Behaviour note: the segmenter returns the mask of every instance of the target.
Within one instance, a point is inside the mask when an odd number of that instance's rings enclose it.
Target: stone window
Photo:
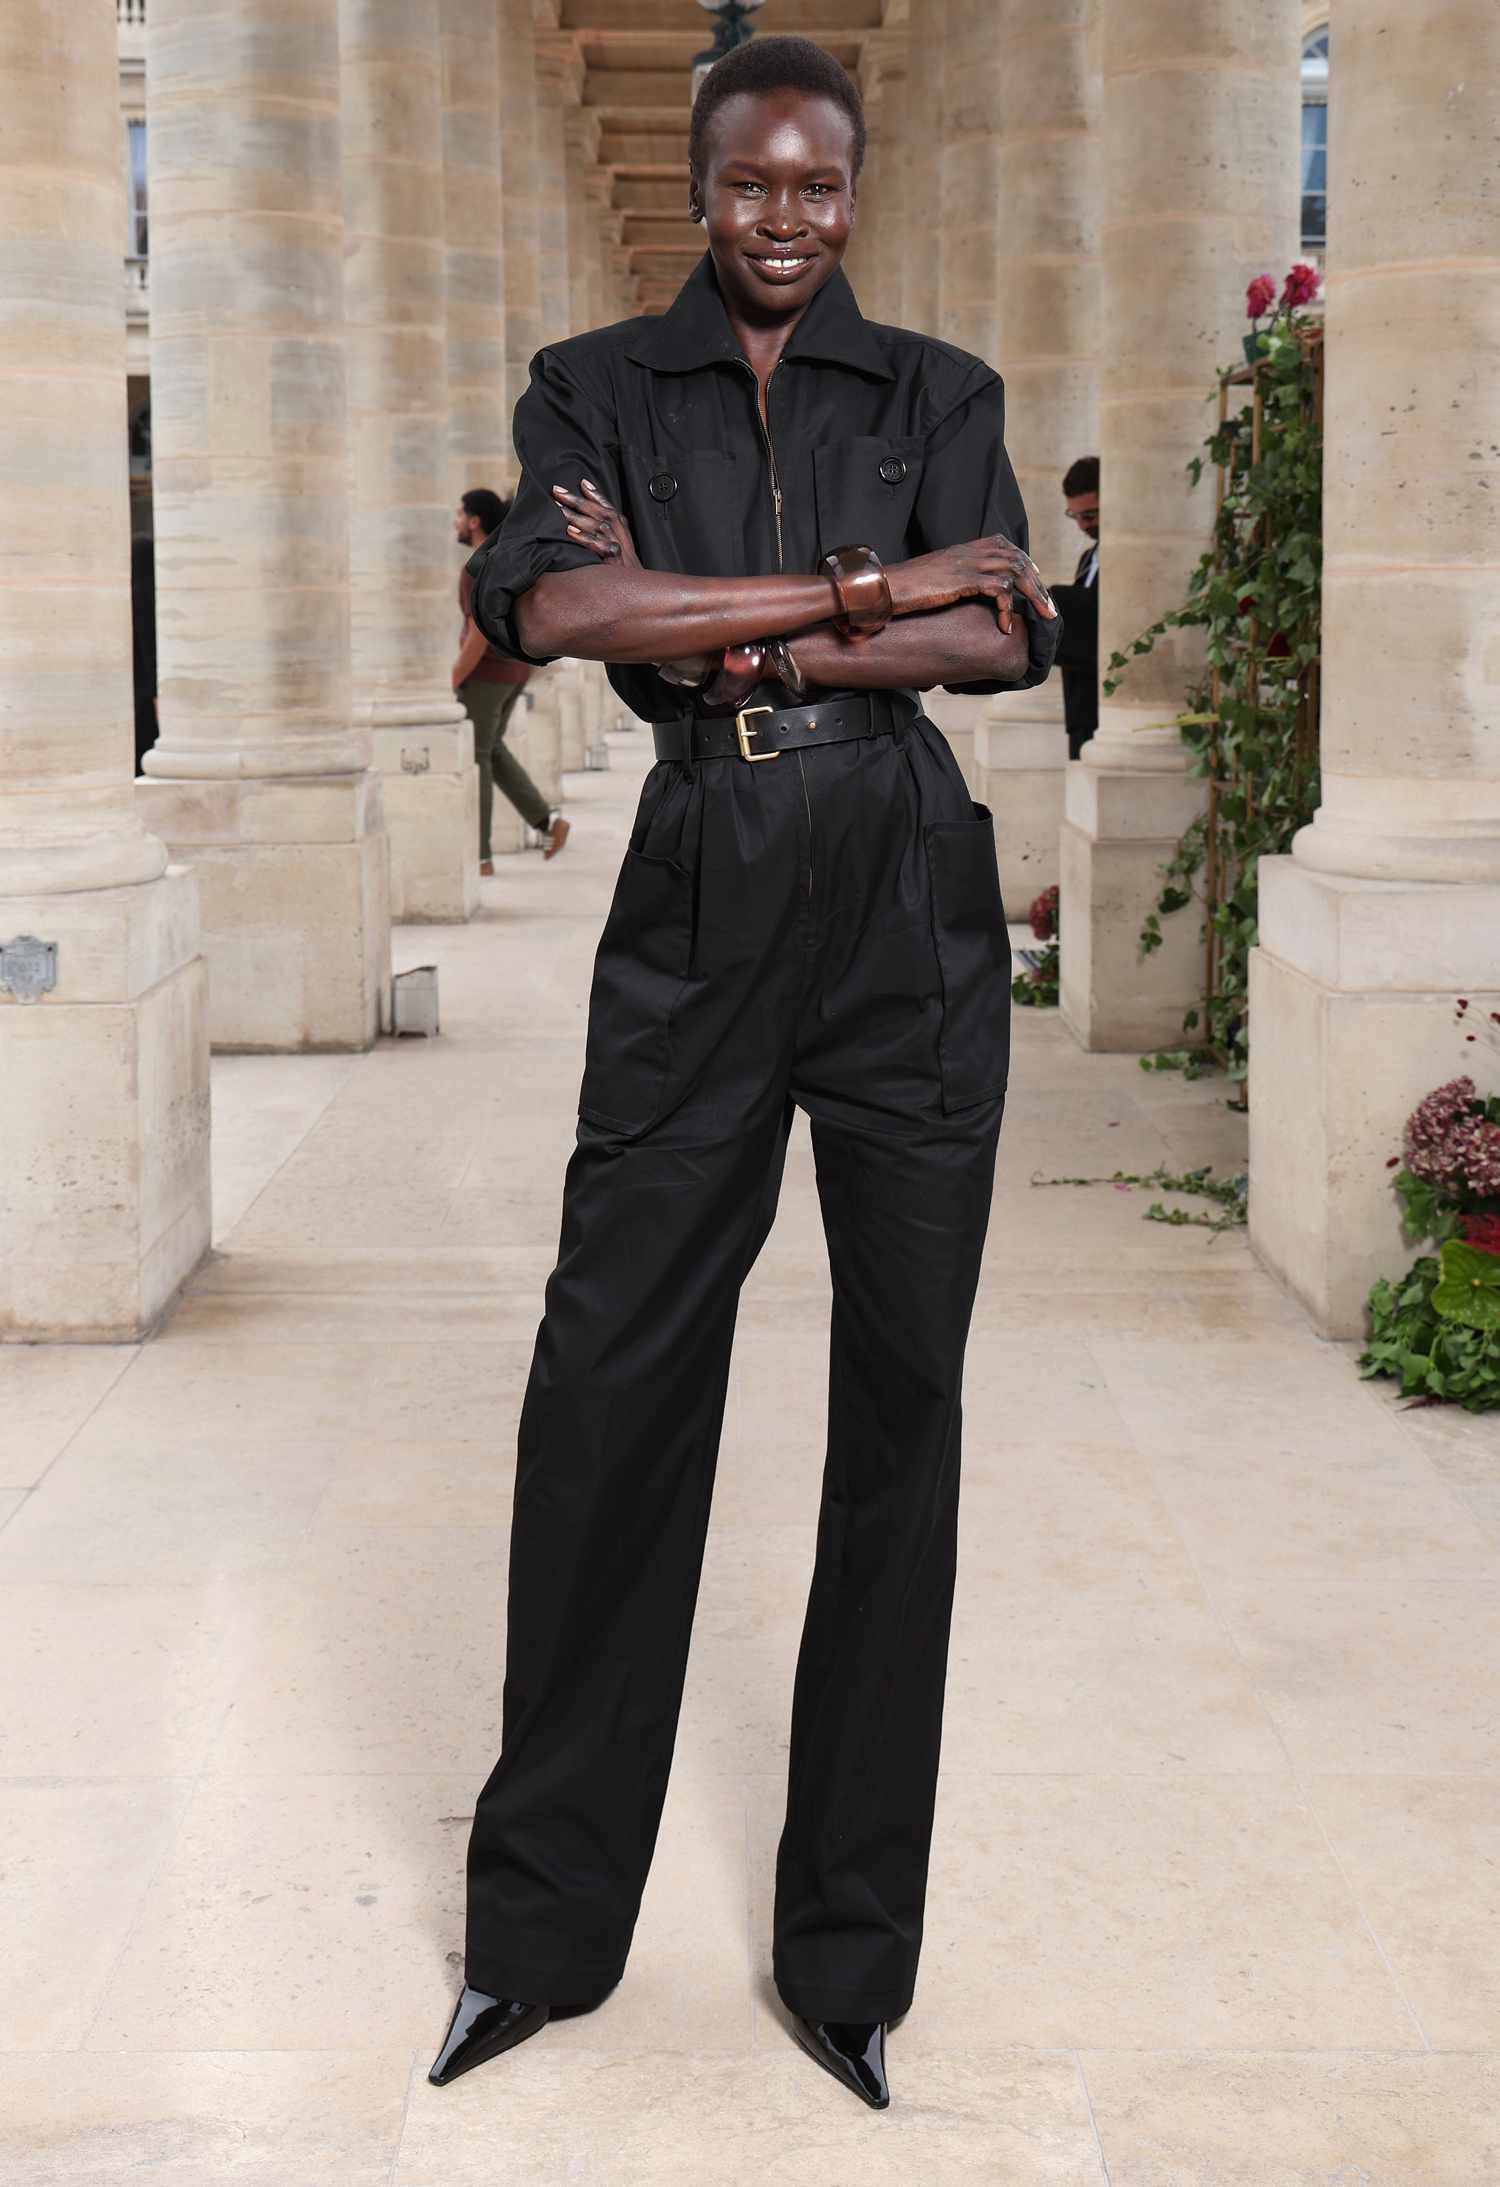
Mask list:
[[[1304,250],[1322,252],[1326,246],[1327,178],[1327,98],[1329,55],[1329,28],[1325,25],[1304,39],[1301,66],[1302,115],[1301,140],[1301,242]]]

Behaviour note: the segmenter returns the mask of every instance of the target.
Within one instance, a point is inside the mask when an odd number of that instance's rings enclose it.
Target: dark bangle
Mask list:
[[[784,638],[777,638],[769,642],[765,650],[765,671],[776,679],[795,698],[800,698],[806,690],[806,678],[793,656],[788,641]]]
[[[864,545],[846,545],[823,556],[818,564],[818,572],[832,579],[839,602],[840,613],[835,619],[836,627],[847,640],[866,639],[885,627],[894,612],[888,579],[876,550]]]
[[[766,647],[759,640],[727,645],[720,661],[700,693],[708,703],[717,706],[739,706],[762,679]]]

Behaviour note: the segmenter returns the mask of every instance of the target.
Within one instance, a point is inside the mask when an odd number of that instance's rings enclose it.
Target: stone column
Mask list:
[[[903,299],[905,323],[918,332],[941,335],[945,326],[943,283],[947,249],[935,243],[932,209],[941,203],[945,104],[945,32],[950,9],[949,0],[909,0],[909,52],[906,77],[906,131],[900,154],[907,179],[905,232],[896,240],[905,260]]]
[[[1060,0],[1041,16],[1018,0],[1007,0],[997,35],[1005,54],[999,134],[978,155],[976,181],[987,179],[995,217],[992,283],[1004,300],[1003,341],[996,360],[1006,380],[1006,442],[1028,512],[1032,556],[1050,582],[1071,580],[1084,541],[1064,514],[1061,479],[1072,459],[1098,451],[1098,381],[1101,325],[1098,253],[1100,141],[1097,0]],[[1008,906],[1019,920],[1038,891],[1058,882],[1067,749],[1061,677],[1055,673],[1044,686],[987,700],[975,734],[980,794],[1003,818]]]
[[[1258,271],[1284,272],[1298,248],[1300,0],[1101,0],[1103,95],[1101,429],[1102,500],[1101,661],[1184,599],[1187,577],[1212,531],[1212,483],[1190,490],[1184,469],[1209,432],[1216,368],[1240,353],[1246,283]],[[1061,1014],[1083,1046],[1111,1051],[1179,1044],[1184,1011],[1197,994],[1202,956],[1197,914],[1190,910],[1164,922],[1165,946],[1142,962],[1136,937],[1159,888],[1158,870],[1203,802],[1173,718],[1182,707],[1198,656],[1180,634],[1131,664],[1119,695],[1101,706],[1100,730],[1066,778],[1062,855]]]
[[[1331,80],[1325,487],[1323,806],[1287,856],[1260,863],[1260,946],[1251,959],[1251,1240],[1331,1336],[1359,1336],[1369,1283],[1408,1262],[1386,1166],[1411,1107],[1434,1086],[1466,1072],[1488,1093],[1500,1084],[1500,731],[1500,198],[1495,190],[1494,117],[1500,98],[1500,19],[1488,0],[1454,0],[1438,21],[1395,0],[1340,0],[1337,65]]]
[[[478,904],[478,783],[470,724],[450,684],[459,624],[449,474],[449,411],[446,351],[443,130],[438,0],[340,0],[346,357],[349,385],[353,718],[371,726],[390,842],[393,919],[462,921]]]
[[[500,67],[495,0],[439,0],[442,71],[442,115],[450,489],[454,498],[472,486],[504,491],[516,471],[511,443],[511,401],[506,379],[505,219],[502,199],[499,101]],[[452,564],[455,593],[461,556],[455,548]]]
[[[543,93],[537,66],[537,39],[532,0],[490,0],[498,26],[501,59],[499,96],[505,271],[506,388],[509,413],[528,385],[530,361],[544,340],[542,263],[543,171],[551,166],[539,109]],[[550,803],[559,802],[561,738],[556,669],[534,673],[511,719],[508,741]],[[496,855],[526,846],[526,826],[502,796],[495,801],[493,847]],[[559,322],[545,331],[555,339],[566,335],[568,310],[563,300]],[[557,309],[556,233],[548,232],[554,255],[552,306]],[[507,468],[507,484],[514,484],[516,465],[513,451]]]
[[[194,880],[143,827],[133,799],[130,567],[121,258],[123,186],[115,23],[109,0],[12,0],[0,17],[0,488],[0,1056],[0,1340],[133,1341],[147,1332],[207,1247],[210,1233],[207,990]]]
[[[337,0],[201,0],[154,0],[148,23],[147,88],[151,158],[153,426],[161,731],[141,794],[152,825],[197,868],[210,970],[211,1028],[217,1046],[259,1050],[360,1049],[372,1044],[389,978],[388,852],[368,728],[354,725],[350,698],[348,444],[344,349]]]
[[[903,229],[903,174],[910,150],[906,138],[906,40],[904,35],[888,29],[866,39],[862,49],[861,85],[867,124],[867,153],[856,195],[855,223],[844,264],[866,317],[885,324],[905,325],[903,292],[908,254]]]

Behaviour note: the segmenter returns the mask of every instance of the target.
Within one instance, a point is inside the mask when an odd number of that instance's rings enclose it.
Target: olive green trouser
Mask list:
[[[473,726],[475,754],[480,773],[480,860],[490,860],[494,788],[496,784],[531,827],[545,832],[551,812],[547,802],[505,740],[509,720],[524,686],[470,677],[457,692]]]

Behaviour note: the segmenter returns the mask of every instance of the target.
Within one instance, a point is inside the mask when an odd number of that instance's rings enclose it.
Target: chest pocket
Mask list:
[[[820,554],[844,545],[861,544],[872,546],[885,562],[905,559],[910,524],[922,472],[924,443],[921,436],[858,436],[820,445],[814,451],[814,474]]]
[[[737,490],[736,469],[731,452],[716,448],[678,449],[665,456],[645,447],[625,445],[621,452],[627,514],[642,564],[649,568],[698,574],[732,573],[736,564],[725,559],[726,528],[733,523]]]

